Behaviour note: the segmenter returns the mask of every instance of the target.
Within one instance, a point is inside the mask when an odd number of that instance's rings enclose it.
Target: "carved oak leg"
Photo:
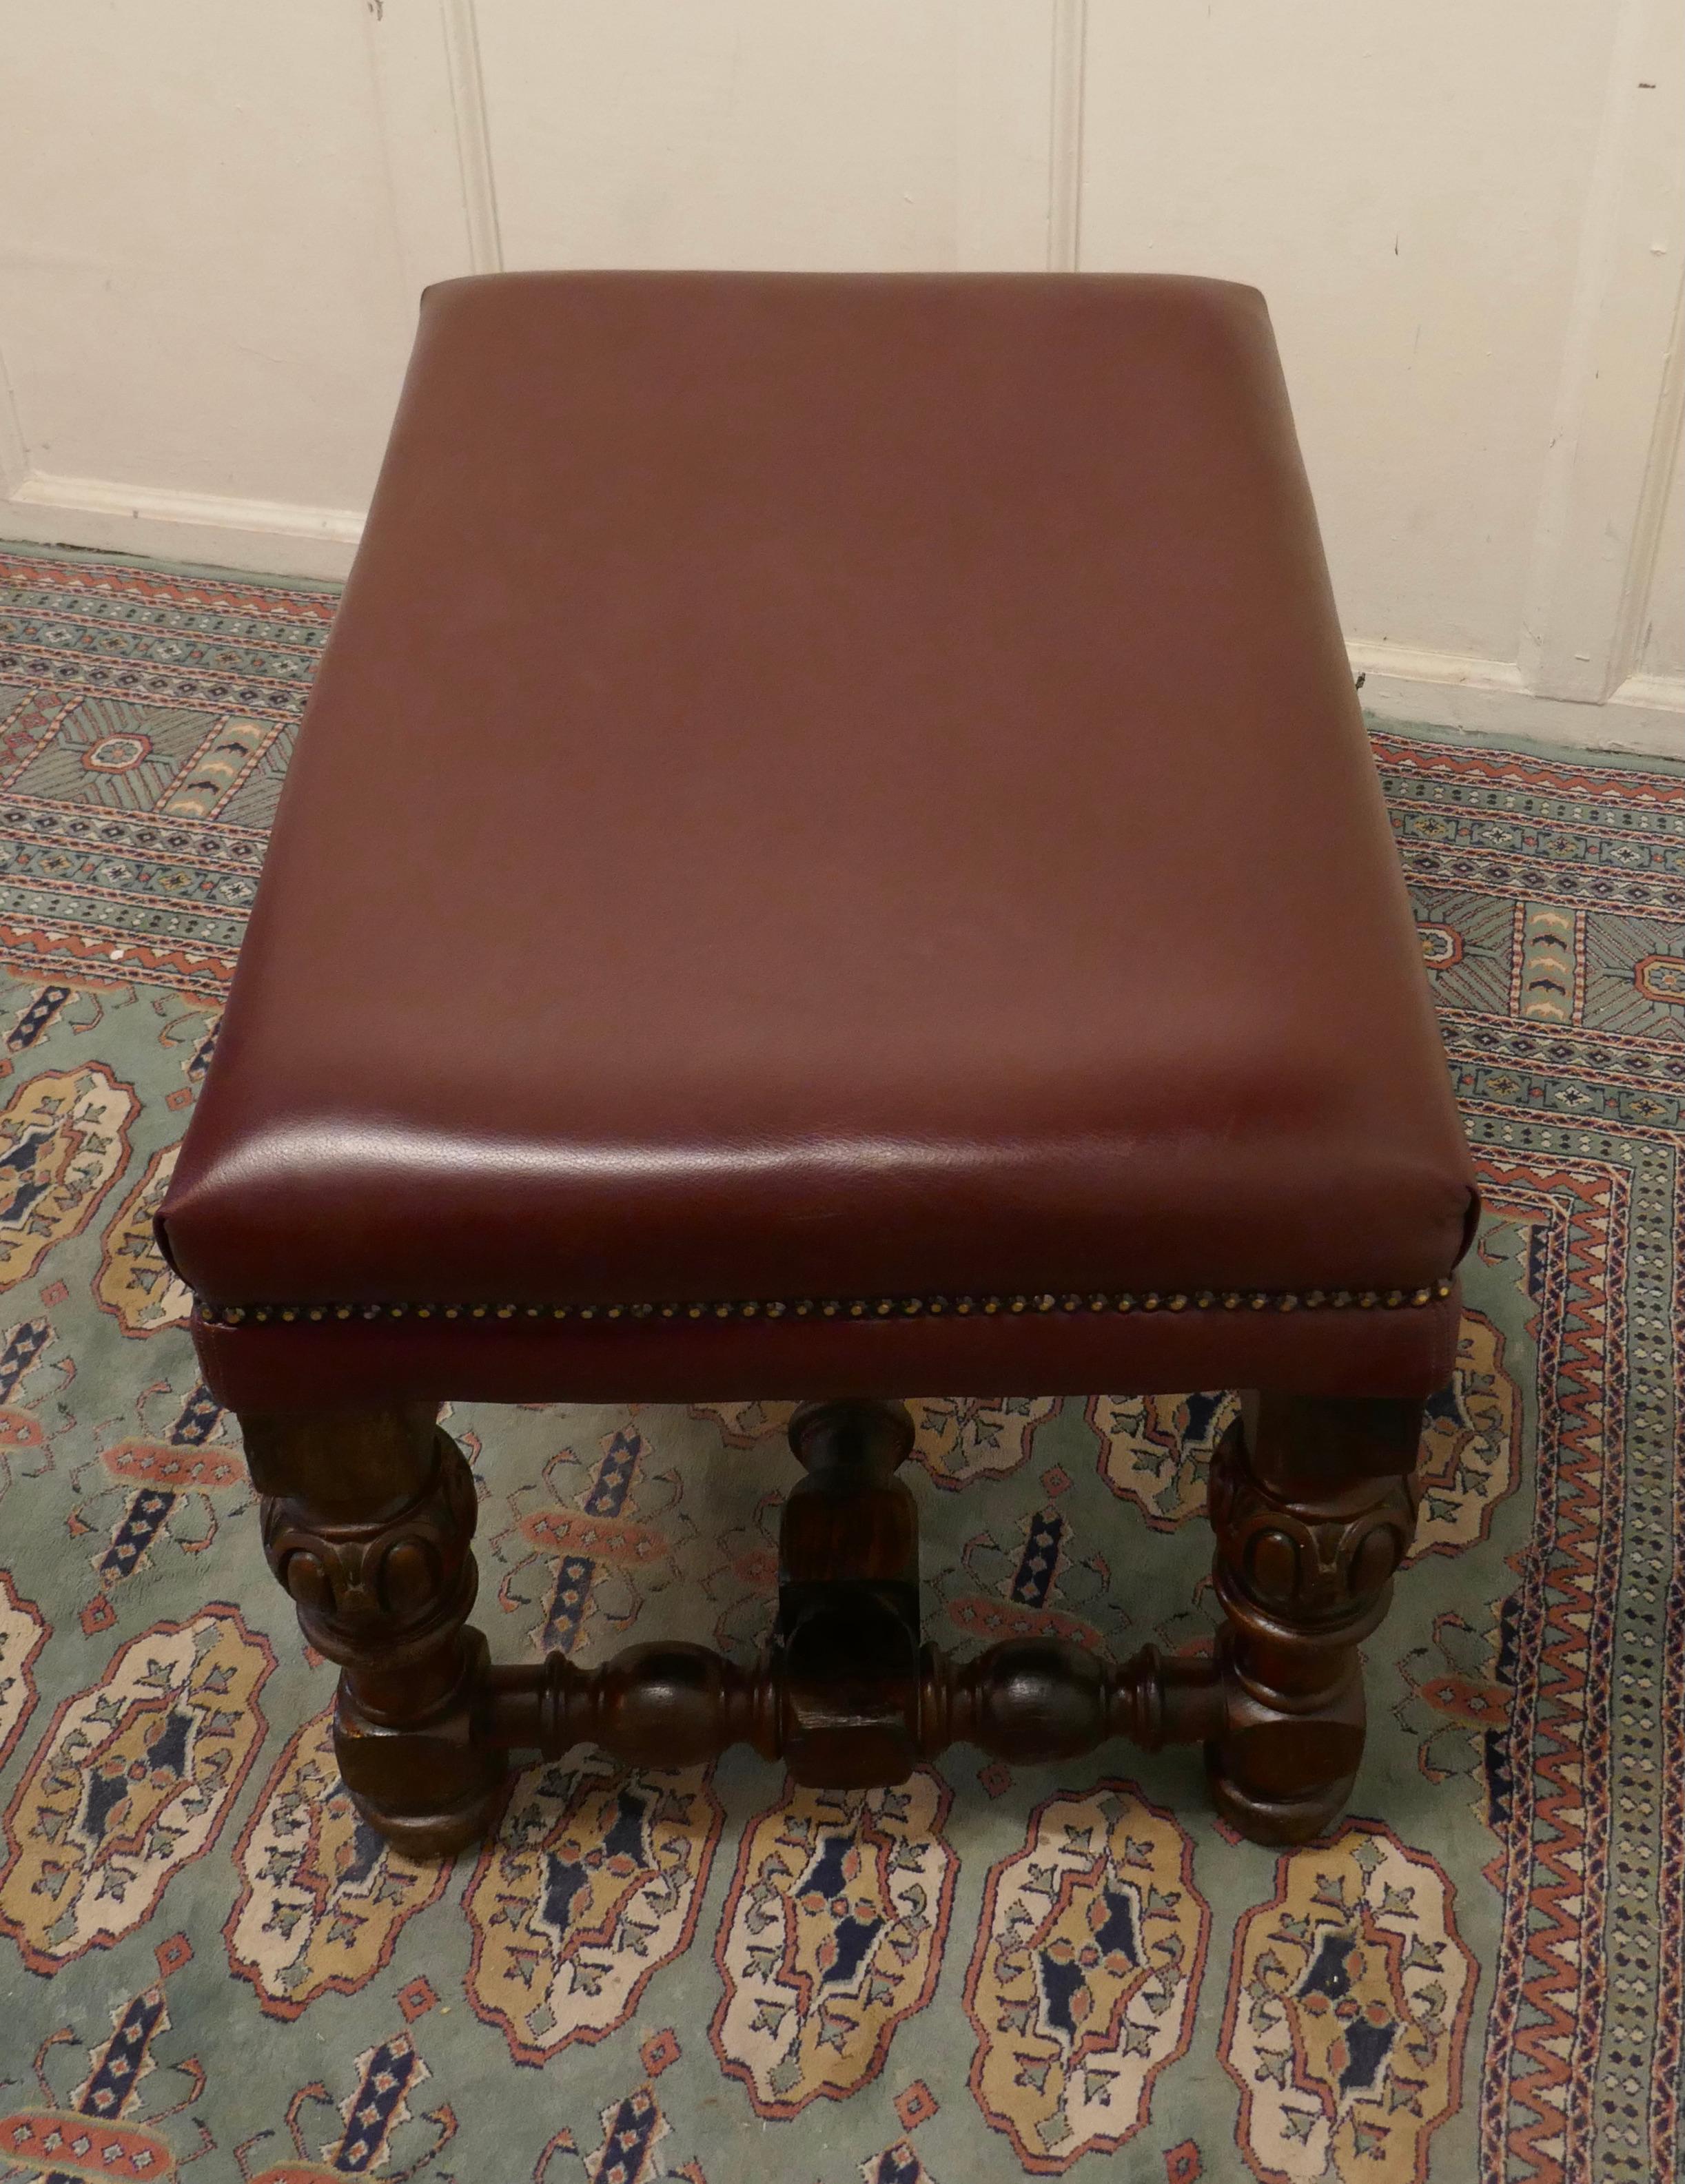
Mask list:
[[[484,1637],[466,1624],[477,1584],[471,1544],[477,1515],[473,1480],[460,1449],[437,1425],[435,1406],[415,1405],[363,1412],[246,1414],[241,1419],[251,1475],[263,1496],[263,1537],[271,1569],[294,1601],[305,1638],[342,1668],[335,1713],[335,1747],[342,1777],[360,1811],[387,1840],[414,1856],[449,1855],[484,1831],[506,1763],[503,1752],[473,1741],[474,1714],[488,1664]]]
[[[1266,1843],[1302,1842],[1322,1832],[1344,1808],[1364,1746],[1364,1705],[1359,1643],[1380,1625],[1390,1603],[1392,1576],[1412,1539],[1417,1497],[1414,1474],[1423,1406],[1409,1400],[1305,1398],[1266,1393],[1247,1403],[1246,1416],[1225,1437],[1213,1463],[1209,1508],[1216,1539],[1215,1582],[1227,1620],[1219,1641],[1225,1725],[1206,1749],[1218,1808],[1247,1837]]]

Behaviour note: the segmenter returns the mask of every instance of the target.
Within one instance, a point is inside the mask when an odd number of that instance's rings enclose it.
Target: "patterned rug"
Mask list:
[[[1150,2184],[1270,2178],[1294,2184],[1643,2184],[1677,2175],[1685,1886],[1685,1660],[1677,1429],[1685,1344],[1685,774],[1375,735],[1489,1212],[1471,1262],[1458,1381],[1432,1412],[1421,1539],[1391,1622],[1369,1649],[1373,1730],[1351,1818],[1331,1841],[1278,1857],[1214,1825],[1191,1752],[1012,1770],[962,1749],[899,1790],[843,1796],[793,1790],[748,1754],[685,1774],[618,1774],[594,1758],[519,1774],[494,1843],[448,1870],[406,1864],[358,1825],[336,1782],[324,1712],[330,1684],[265,1572],[234,1427],[197,1382],[181,1293],[152,1254],[147,1228],[204,1067],[291,738],[334,604],[332,591],[40,552],[0,554],[0,2176],[301,2182],[355,2174],[442,2183],[996,2184],[1028,2174]],[[768,1618],[778,1499],[791,1474],[775,1407],[457,1411],[479,1483],[483,1621],[505,1658],[683,1632],[747,1655]],[[1207,1641],[1204,1471],[1231,1399],[1192,1394],[1060,1403],[1024,1397],[919,1405],[928,1621],[952,1643],[1050,1630],[1113,1650]]]

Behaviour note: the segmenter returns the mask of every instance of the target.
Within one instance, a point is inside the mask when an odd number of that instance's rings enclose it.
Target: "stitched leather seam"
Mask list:
[[[507,1322],[739,1321],[795,1319],[885,1320],[948,1317],[1179,1312],[1419,1309],[1451,1296],[1454,1283],[1445,1278],[1412,1290],[1208,1290],[963,1295],[586,1305],[393,1303],[222,1305],[196,1298],[196,1316],[207,1327],[227,1328],[294,1323],[429,1321]]]

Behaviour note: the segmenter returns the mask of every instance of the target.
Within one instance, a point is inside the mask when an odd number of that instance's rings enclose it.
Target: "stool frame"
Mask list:
[[[633,1766],[685,1767],[745,1742],[805,1784],[844,1789],[893,1783],[957,1742],[1020,1764],[1073,1758],[1122,1737],[1144,1748],[1202,1742],[1219,1814],[1259,1843],[1299,1843],[1324,1831],[1345,1808],[1364,1746],[1365,1713],[1359,1645],[1383,1620],[1414,1525],[1422,1403],[1414,1398],[1308,1396],[1267,1391],[1249,1396],[1214,1456],[1208,1503],[1222,1623],[1210,1654],[1164,1658],[1152,1645],[1117,1663],[1063,1640],[1013,1638],[959,1663],[921,1639],[917,1503],[897,1469],[913,1447],[913,1422],[900,1402],[849,1398],[805,1403],[790,1420],[789,1443],[803,1471],[782,1513],[778,1615],[760,1661],[747,1669],[702,1646],[669,1640],[632,1646],[592,1669],[556,1652],[532,1665],[493,1665],[484,1635],[474,1626],[476,1490],[466,1460],[427,1402],[354,1411],[242,1414],[267,1557],[313,1647],[340,1667],[333,1734],[343,1780],[360,1812],[387,1841],[415,1857],[452,1856],[494,1822],[511,1750],[556,1758],[577,1744],[595,1744]]]

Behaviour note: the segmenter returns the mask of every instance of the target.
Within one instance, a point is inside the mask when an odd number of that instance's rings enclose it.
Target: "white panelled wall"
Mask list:
[[[1252,281],[1270,298],[1355,662],[1380,712],[1589,746],[1685,755],[1685,499],[1680,483],[1685,14],[1674,0],[1216,0],[1168,8],[1146,0],[0,0],[0,537],[122,549],[257,571],[338,575],[349,566],[424,284],[468,270],[585,265],[1180,270]]]

